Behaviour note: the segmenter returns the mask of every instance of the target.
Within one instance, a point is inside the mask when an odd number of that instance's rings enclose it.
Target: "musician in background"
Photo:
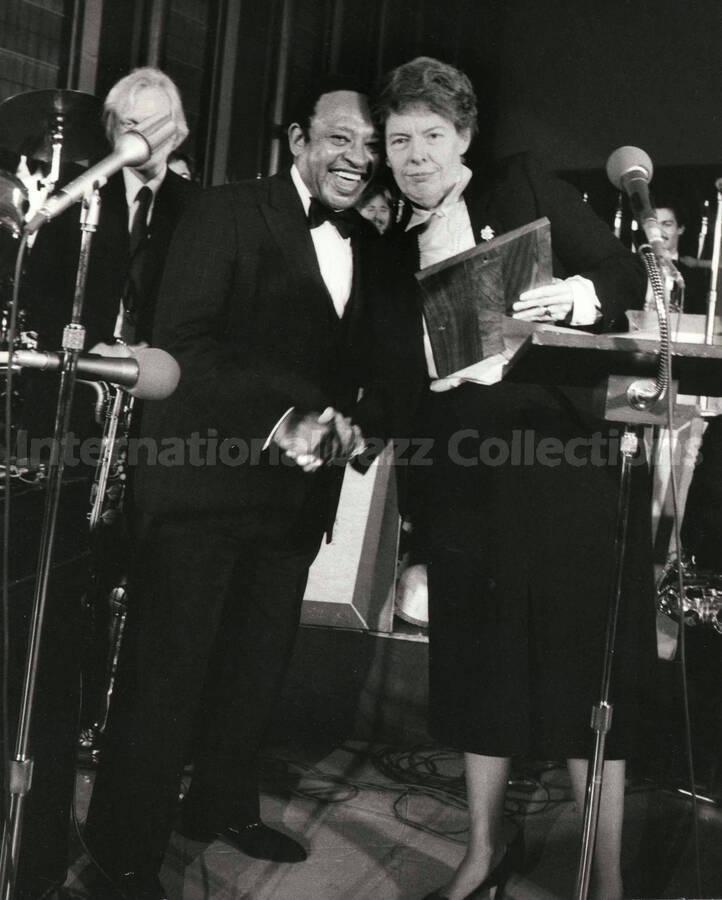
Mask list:
[[[687,498],[682,532],[683,546],[687,555],[694,556],[699,567],[717,573],[722,573],[722,418],[712,415],[707,421],[699,458]],[[683,312],[698,315],[706,315],[710,281],[710,269],[703,265],[693,266],[694,258],[680,254],[680,243],[686,232],[687,222],[683,205],[673,194],[656,192],[655,197],[655,213],[664,239],[664,248],[684,279]]]
[[[168,168],[187,180],[194,180],[194,176],[189,155],[176,150],[172,152],[168,158]]]
[[[655,212],[662,233],[664,248],[682,277],[684,284],[684,293],[682,308],[685,313],[705,315],[709,275],[708,268],[689,266],[689,258],[680,259],[680,240],[686,232],[687,222],[683,204],[674,197],[660,194],[655,197]],[[678,287],[670,284],[672,303],[677,299],[677,305],[679,302]],[[648,288],[647,301],[652,299],[650,290]]]
[[[709,626],[686,627],[686,679],[692,727],[692,745],[696,781],[701,793],[720,798],[722,794],[722,721],[719,712],[722,701],[722,638]],[[722,576],[722,415],[705,417],[703,435],[684,508],[681,533],[682,551],[693,572],[703,579]],[[679,672],[682,662],[678,656],[675,660],[658,662],[660,721],[663,725],[659,774],[667,783],[677,781],[686,785],[688,778]],[[687,224],[681,204],[670,196],[655,196],[657,216],[667,248],[685,280],[684,312],[706,316],[708,295],[711,285],[711,270],[708,260],[700,260],[680,254],[679,245]]]
[[[100,217],[91,242],[82,320],[86,330],[85,349],[108,355],[128,355],[134,347],[151,344],[156,300],[172,234],[188,199],[200,189],[168,168],[168,155],[187,137],[188,130],[178,89],[170,78],[158,69],[146,67],[135,70],[112,86],[103,104],[103,124],[111,146],[119,136],[151,116],[170,115],[175,127],[172,137],[138,167],[126,167],[111,177],[100,191]],[[40,349],[56,350],[61,346],[63,330],[71,316],[81,241],[80,206],[76,204],[40,229],[28,260],[22,296],[29,326],[38,332]],[[24,419],[30,438],[52,436],[56,393],[46,375],[25,375],[27,384]],[[98,429],[92,418],[95,396],[87,386],[78,384],[75,393],[72,430],[79,440],[97,436]]]
[[[147,117],[169,114],[175,125],[175,134],[139,167],[126,167],[110,178],[100,192],[101,203],[98,227],[92,239],[85,296],[83,322],[87,330],[86,347],[104,353],[119,338],[128,344],[151,343],[155,303],[170,241],[176,224],[190,196],[198,187],[168,168],[167,158],[187,136],[188,130],[178,89],[170,78],[160,70],[148,67],[135,70],[112,86],[104,102],[103,121],[111,145],[122,134],[137,127]],[[79,207],[75,206],[42,228],[30,257],[26,285],[30,321],[40,333],[42,348],[57,349],[60,345],[63,328],[70,318],[80,244]]]
[[[358,206],[360,214],[374,225],[379,234],[384,234],[392,224],[394,206],[390,189],[381,184],[375,182],[362,196]]]

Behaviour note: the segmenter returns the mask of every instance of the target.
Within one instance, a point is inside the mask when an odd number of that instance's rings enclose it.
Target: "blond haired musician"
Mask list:
[[[100,190],[101,208],[99,226],[93,237],[86,285],[84,322],[87,331],[86,348],[95,348],[98,343],[110,344],[120,336],[128,343],[151,342],[154,307],[173,230],[189,198],[198,190],[197,186],[168,169],[167,157],[187,136],[188,130],[178,90],[173,81],[159,69],[147,67],[137,69],[115,83],[104,101],[103,120],[108,139],[112,145],[119,135],[138,126],[144,119],[156,115],[170,115],[175,125],[175,135],[140,166],[121,170]],[[43,346],[50,349],[59,348],[63,325],[69,320],[74,288],[80,238],[78,206],[73,207],[41,229],[31,255],[26,289],[30,317],[41,336]]]

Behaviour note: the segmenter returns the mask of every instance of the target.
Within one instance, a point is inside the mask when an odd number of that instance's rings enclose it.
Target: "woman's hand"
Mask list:
[[[532,289],[521,294],[519,299],[513,306],[513,317],[524,321],[553,322],[562,322],[571,318],[574,302],[573,288],[562,279],[554,278],[552,284]]]

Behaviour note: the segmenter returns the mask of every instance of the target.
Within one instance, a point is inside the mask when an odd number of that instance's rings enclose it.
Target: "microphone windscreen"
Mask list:
[[[126,166],[137,166],[147,161],[151,154],[150,148],[144,136],[140,132],[138,128],[118,135],[114,140],[113,151],[111,157],[116,156],[121,162],[121,167]]]
[[[130,394],[140,399],[160,400],[171,395],[177,386],[180,376],[180,367],[174,358],[165,351],[152,347],[139,350],[133,354],[138,364],[139,369],[138,378],[133,388],[129,390]]]
[[[607,175],[612,184],[619,189],[623,188],[622,177],[633,170],[646,170],[646,181],[650,181],[654,172],[652,162],[648,154],[642,149],[632,146],[622,146],[617,149],[609,156],[606,166]]]

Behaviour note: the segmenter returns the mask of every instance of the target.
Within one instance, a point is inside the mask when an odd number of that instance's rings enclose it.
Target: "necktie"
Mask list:
[[[129,239],[129,261],[126,285],[124,293],[124,308],[129,321],[134,323],[138,307],[142,300],[142,281],[143,257],[142,246],[147,236],[148,227],[147,222],[148,211],[154,195],[148,186],[144,185],[139,190],[136,196],[137,206],[133,217]]]
[[[316,198],[311,198],[308,215],[309,228],[314,229],[327,221],[331,222],[343,238],[348,238],[357,231],[362,221],[358,212],[352,208],[344,210],[333,210],[322,203]]]
[[[147,234],[147,224],[148,212],[153,196],[151,189],[147,185],[143,185],[139,190],[136,196],[137,205],[133,218],[131,227],[129,244],[131,257],[135,255],[136,251]]]

